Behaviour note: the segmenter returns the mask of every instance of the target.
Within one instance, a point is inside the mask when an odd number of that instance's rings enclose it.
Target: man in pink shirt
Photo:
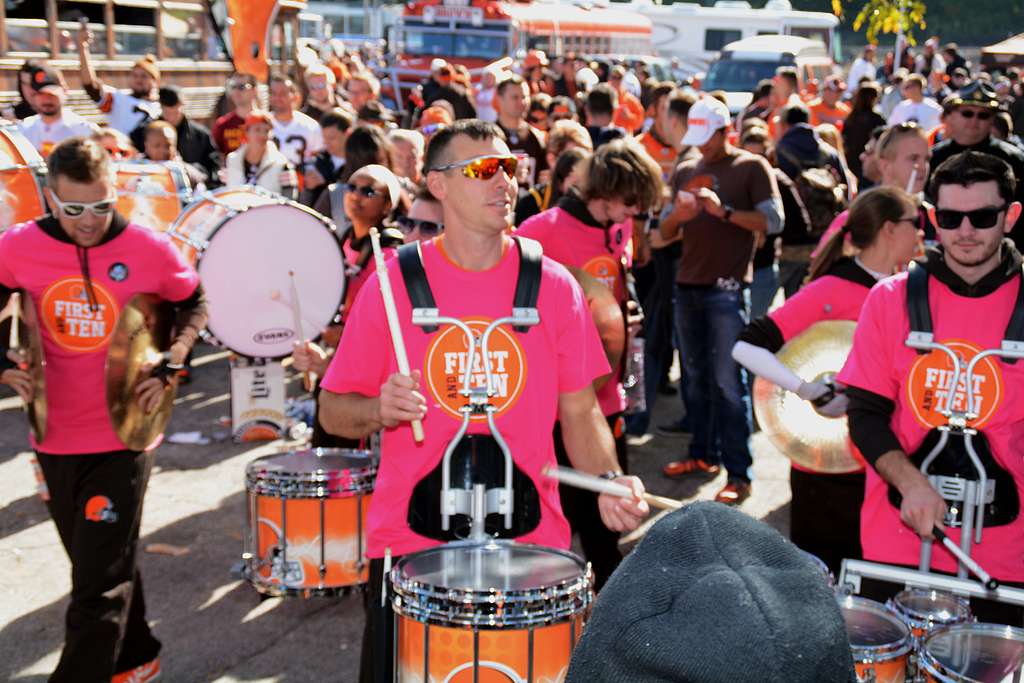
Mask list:
[[[583,187],[578,191],[573,189],[560,199],[557,206],[528,219],[517,229],[517,235],[538,240],[547,256],[566,266],[582,270],[609,288],[628,317],[627,302],[636,300],[628,276],[631,263],[633,218],[659,203],[662,190],[660,165],[632,138],[615,140],[600,147],[586,164]],[[595,494],[563,485],[559,488],[562,506],[574,532],[579,534],[586,559],[592,563],[595,574],[595,586],[599,591],[621,560],[617,534],[602,525]],[[599,404],[615,438],[619,465],[623,471],[629,471],[623,414],[626,404],[623,382],[624,355],[596,388]],[[555,444],[559,462],[569,465],[560,430],[556,425]]]
[[[376,273],[371,277],[355,301],[337,353],[321,385],[320,419],[328,432],[359,439],[381,430],[381,462],[367,524],[370,575],[360,680],[390,681],[392,611],[379,608],[384,556],[390,551],[392,558],[439,545],[445,538],[412,529],[409,519],[439,511],[418,508],[416,488],[428,481],[463,423],[461,409],[468,401],[456,391],[468,369],[473,387],[484,386],[481,357],[468,358],[465,334],[452,324],[429,330],[412,324],[412,295],[421,301],[424,293],[408,286],[424,284],[441,315],[459,319],[477,334],[491,321],[511,314],[522,267],[540,267],[535,306],[541,323],[523,330],[502,325],[490,338],[487,361],[493,375],[491,403],[496,426],[507,442],[521,487],[536,492],[537,516],[516,515],[515,525],[526,523],[519,541],[561,548],[569,546],[569,527],[559,506],[557,482],[542,473],[555,459],[552,431],[556,418],[560,422],[570,460],[578,469],[618,481],[634,490],[633,499],[598,498],[602,521],[615,532],[635,528],[647,512],[639,479],[621,475],[612,438],[591,383],[610,371],[580,288],[564,267],[549,259],[528,261],[531,245],[508,237],[517,189],[514,178],[516,161],[495,125],[466,119],[434,135],[426,155],[427,186],[444,207],[444,234],[390,261],[388,271],[413,376],[398,374]],[[485,415],[473,415],[467,432],[484,446],[492,438]],[[406,278],[409,253],[422,274],[418,282]],[[426,439],[415,443],[410,421],[421,419]],[[496,474],[474,468],[473,477]]]
[[[1017,391],[1024,385],[1024,364],[990,357],[976,366],[969,389],[963,374],[954,388],[952,365],[944,351],[908,347],[908,330],[932,334],[935,342],[951,349],[966,364],[982,350],[1000,348],[1003,340],[1024,337],[1019,325],[1011,321],[1022,305],[1020,297],[1022,258],[1007,236],[1021,214],[1021,204],[1015,201],[1015,178],[1009,165],[994,156],[966,151],[947,160],[935,170],[929,187],[937,205],[930,213],[940,243],[912,266],[911,270],[882,281],[868,295],[856,328],[853,348],[837,380],[847,386],[849,427],[852,440],[869,464],[861,522],[864,558],[908,567],[918,565],[922,539],[955,517],[956,524],[945,531],[959,545],[962,503],[948,503],[918,469],[947,420],[944,410],[965,411],[968,399],[976,417],[968,417],[966,424],[979,432],[972,440],[991,481],[995,481],[995,501],[987,506],[982,540],[971,552],[979,564],[1000,581],[1024,586],[1024,518],[1018,513],[1024,494],[1024,463],[1019,454],[1024,408]],[[962,437],[954,432],[930,472],[963,481],[977,478],[963,453]],[[978,620],[1020,624],[1022,611],[971,605]],[[957,569],[956,559],[940,544],[933,545],[931,569],[952,574]],[[920,294],[907,297],[912,284]]]
[[[182,365],[206,321],[206,307],[196,271],[185,263],[166,235],[128,222],[114,212],[116,193],[112,162],[100,143],[79,137],[64,141],[49,155],[47,201],[51,214],[10,229],[0,237],[0,301],[6,301],[13,290],[22,290],[31,297],[40,326],[45,362],[48,413],[44,439],[31,439],[49,491],[48,507],[72,564],[71,600],[67,611],[65,645],[51,682],[99,683],[154,680],[159,674],[159,643],[149,631],[135,554],[143,501],[153,454],[128,449],[115,432],[105,402],[105,366],[108,348],[121,310],[135,294],[153,294],[175,305],[177,332],[169,352],[169,366]],[[12,386],[25,401],[31,400],[33,388],[27,373],[18,368],[19,353],[5,348],[0,382]],[[152,412],[173,379],[167,371],[139,382],[135,393],[140,406]]]

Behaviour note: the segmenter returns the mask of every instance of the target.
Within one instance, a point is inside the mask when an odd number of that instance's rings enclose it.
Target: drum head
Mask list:
[[[851,646],[856,650],[880,648],[888,649],[893,646],[902,644],[909,639],[909,628],[881,604],[867,599],[846,597],[839,600],[839,604],[846,626]]]
[[[967,683],[998,683],[1011,680],[1010,676],[1024,665],[1024,630],[1011,627],[989,624],[963,624],[949,627],[931,634],[925,641],[923,659],[924,666],[930,673],[937,674],[941,681],[955,681]]]
[[[337,314],[344,298],[345,276],[343,252],[333,229],[317,214],[292,203],[276,203],[251,208],[227,220],[210,235],[208,248],[200,255],[197,268],[209,303],[209,329],[219,342],[236,353],[253,358],[281,358],[291,354],[293,342],[299,339],[315,339]],[[294,284],[301,310],[302,329],[296,331],[291,301],[292,279],[289,272],[294,273]]]
[[[925,621],[935,624],[942,624],[961,623],[967,621],[970,617],[969,603],[964,599],[945,592],[919,589],[907,589],[898,594],[893,601],[898,611],[917,621]]]
[[[117,211],[132,223],[160,232],[167,231],[178,218],[182,208],[191,199],[187,177],[181,164],[175,162],[123,161],[116,163]]]
[[[250,464],[248,468],[258,468],[261,472],[272,473],[307,474],[323,472],[366,469],[374,464],[371,451],[348,449],[325,449],[321,448],[291,451],[259,458]]]
[[[348,449],[307,449],[261,457],[250,463],[246,469],[248,489],[263,494],[302,497],[330,497],[334,494],[341,494],[372,490],[376,471],[377,459],[372,451]]]

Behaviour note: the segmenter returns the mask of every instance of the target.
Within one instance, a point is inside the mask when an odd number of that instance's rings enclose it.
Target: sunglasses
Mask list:
[[[231,90],[248,90],[252,88],[252,85],[247,83],[234,83],[229,86]]]
[[[546,116],[531,116],[528,120],[530,124],[540,125],[546,123],[548,119]]]
[[[382,192],[378,190],[371,185],[358,186],[351,183],[347,183],[342,185],[343,190],[347,192],[358,193],[367,198],[373,198]]]
[[[503,170],[507,176],[514,178],[518,164],[518,159],[512,155],[487,155],[434,168],[429,170],[441,172],[454,169],[461,168],[464,176],[468,178],[486,180],[493,178],[499,170]]]
[[[70,202],[62,202],[52,191],[50,194],[52,199],[64,216],[70,218],[79,218],[88,210],[97,216],[105,216],[110,214],[114,209],[116,205],[116,198],[109,198],[95,202],[90,203]]]
[[[966,212],[944,209],[936,209],[935,214],[936,225],[942,229],[951,230],[958,229],[962,224],[963,218],[966,216],[973,227],[977,229],[986,229],[994,227],[998,221],[999,215],[1009,208],[1005,205],[999,208],[994,207],[978,209]]]
[[[993,118],[993,113],[985,111],[964,110],[960,110],[959,113],[963,118],[970,119],[977,117],[980,121],[986,121]]]
[[[439,234],[443,229],[443,224],[426,220],[411,218],[407,216],[399,216],[396,220],[396,224],[404,234],[408,234],[418,229],[420,235],[427,236]]]

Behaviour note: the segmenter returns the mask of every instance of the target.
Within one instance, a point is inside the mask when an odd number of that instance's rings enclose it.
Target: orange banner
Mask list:
[[[266,81],[269,76],[268,52],[270,32],[278,10],[278,0],[227,0],[227,7],[232,48],[232,53],[235,69],[239,72],[253,75],[260,81]]]

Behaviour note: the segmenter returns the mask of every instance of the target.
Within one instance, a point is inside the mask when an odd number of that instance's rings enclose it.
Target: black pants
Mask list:
[[[838,577],[843,559],[862,559],[860,539],[860,514],[864,497],[865,473],[829,475],[811,473],[791,468],[790,481],[792,491],[790,533],[791,541],[803,550],[816,556],[826,563],[834,575]]]
[[[136,548],[144,496],[153,459],[153,453],[119,452],[77,455],[54,455],[36,453],[51,497],[47,505],[72,565],[71,601],[66,615],[65,642],[58,666],[49,680],[53,683],[72,680],[76,683],[109,683],[113,674],[128,670],[154,659],[160,651],[160,642],[153,637],[146,621],[141,579],[136,564]]]
[[[573,533],[578,534],[585,558],[591,563],[594,573],[595,591],[599,591],[624,557],[618,547],[619,533],[606,528],[600,516],[596,493],[560,484],[559,489],[561,505]],[[623,472],[628,472],[627,449],[622,414],[615,414],[607,417],[609,425],[615,438],[616,450],[619,465]],[[560,465],[571,466],[561,435],[560,424],[556,423],[554,433],[556,459]]]
[[[382,583],[384,563],[383,559],[370,559],[368,584],[364,593],[364,610],[366,619],[364,629],[360,662],[360,683],[391,683],[394,678],[393,656],[394,650],[394,615],[389,599],[381,605]]]

